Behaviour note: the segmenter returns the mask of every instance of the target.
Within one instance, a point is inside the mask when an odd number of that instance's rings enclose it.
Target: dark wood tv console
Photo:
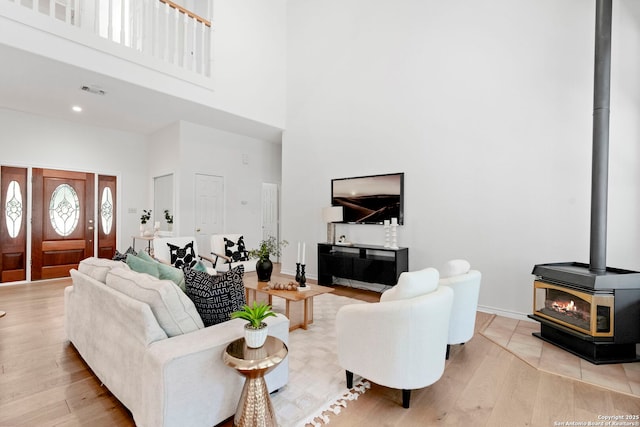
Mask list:
[[[383,284],[392,286],[396,284],[401,273],[408,270],[408,248],[404,247],[395,249],[373,245],[343,245],[324,243],[318,243],[318,284],[323,285],[331,285],[333,276],[366,282]]]

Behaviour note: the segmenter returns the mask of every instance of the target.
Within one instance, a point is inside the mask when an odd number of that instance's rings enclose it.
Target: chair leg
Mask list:
[[[450,352],[450,346],[451,348],[450,344],[447,344],[446,353],[446,360],[450,359],[449,358]]]
[[[353,372],[346,370],[346,376],[347,388],[349,388],[349,389],[353,387]]]
[[[403,408],[409,408],[410,404],[410,400],[411,390],[406,389],[402,389],[402,394]]]

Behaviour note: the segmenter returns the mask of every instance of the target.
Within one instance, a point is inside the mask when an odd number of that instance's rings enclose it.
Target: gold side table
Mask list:
[[[234,341],[228,345],[223,356],[223,362],[245,376],[245,381],[234,419],[233,423],[234,427],[277,427],[276,413],[273,409],[264,377],[264,375],[273,369],[287,356],[288,349],[282,340],[269,335],[264,345],[258,348],[248,348],[243,337]]]

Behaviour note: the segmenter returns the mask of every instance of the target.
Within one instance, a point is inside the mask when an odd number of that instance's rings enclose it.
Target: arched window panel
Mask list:
[[[110,187],[105,187],[102,192],[100,208],[101,224],[103,232],[106,235],[110,234],[113,224],[113,196]]]
[[[67,184],[61,184],[53,191],[49,206],[49,216],[51,224],[54,229],[60,236],[65,237],[71,235],[78,225],[80,214],[80,204],[78,195],[74,188]]]
[[[19,235],[23,221],[22,220],[24,212],[23,209],[23,200],[21,187],[17,181],[14,180],[9,183],[5,200],[6,200],[5,211],[5,219],[9,235],[11,238],[15,238]]]

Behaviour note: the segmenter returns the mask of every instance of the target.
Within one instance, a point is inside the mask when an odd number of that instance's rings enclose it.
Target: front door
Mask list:
[[[87,173],[33,168],[32,246],[31,280],[49,279],[69,276],[69,269],[76,268],[81,260],[93,255],[94,223],[94,175]]]

